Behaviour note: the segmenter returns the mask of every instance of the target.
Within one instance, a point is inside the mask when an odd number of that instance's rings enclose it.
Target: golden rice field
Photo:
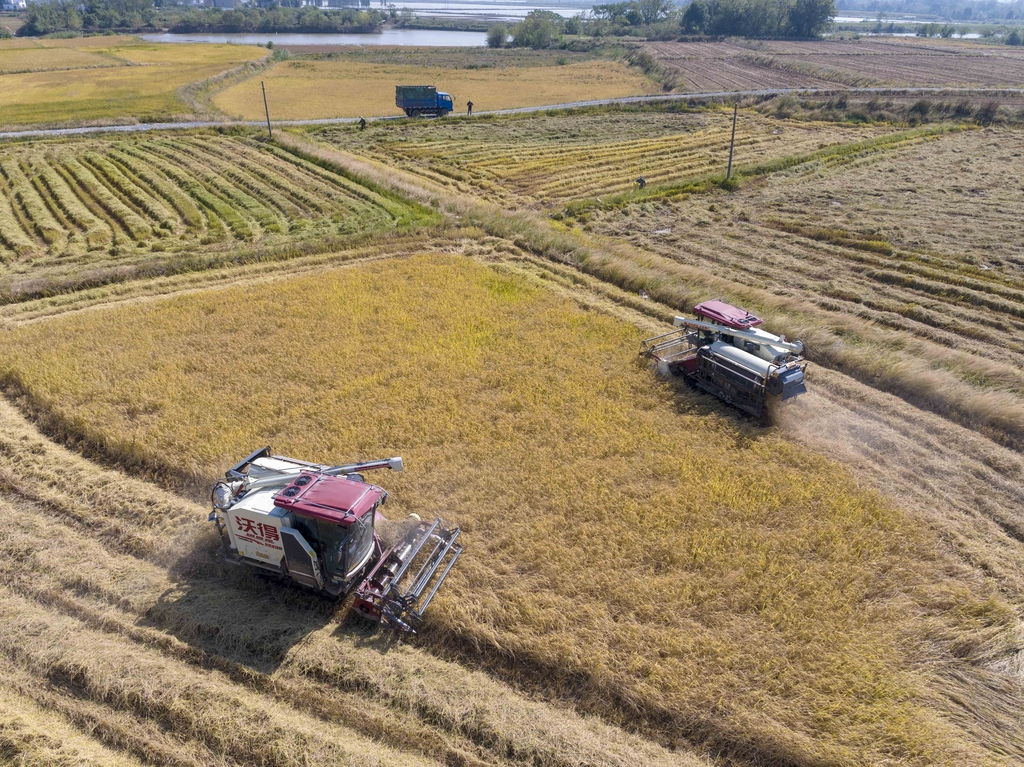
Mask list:
[[[404,122],[400,124],[373,124],[364,131],[349,126],[318,129],[313,136],[337,146],[399,167],[455,191],[513,205],[534,204],[552,206],[573,200],[619,194],[635,189],[634,180],[642,175],[650,186],[668,185],[726,173],[732,126],[732,109],[684,110],[650,110],[646,109],[518,116],[495,121]],[[737,169],[871,140],[899,140],[900,128],[890,125],[854,125],[782,121],[745,110],[738,118],[735,159]]]
[[[535,701],[490,676],[438,658],[421,648],[355,629],[336,605],[277,587],[215,563],[204,507],[117,472],[105,470],[48,441],[4,400],[0,405],[0,508],[20,521],[0,534],[0,591],[4,596],[0,629],[0,749],[5,763],[52,765],[168,765],[221,767],[226,763],[308,765],[314,757],[324,763],[380,766],[432,765],[573,767],[582,761],[595,767],[626,767],[637,757],[653,767],[699,767],[707,762],[666,748],[589,717]],[[472,695],[452,696],[452,689],[472,690]]]
[[[472,100],[477,111],[562,103],[587,99],[610,98],[657,93],[661,88],[641,72],[620,62],[604,60],[575,61],[564,65],[490,67],[477,69],[368,62],[355,56],[326,60],[291,60],[275,64],[264,74],[229,87],[213,97],[213,104],[226,114],[243,119],[256,120],[264,118],[264,108],[260,80],[265,82],[271,119],[310,119],[336,117],[402,115],[395,105],[395,85],[431,83],[453,96],[456,113],[466,111],[466,101]]]
[[[13,145],[0,156],[0,283],[10,295],[38,285],[44,277],[86,280],[102,271],[121,270],[159,262],[201,261],[194,252],[198,246],[209,252],[284,240],[293,241],[393,232],[429,218],[428,214],[409,204],[298,157],[273,144],[240,135],[209,133],[38,142]]]
[[[115,118],[142,121],[167,120],[192,113],[193,109],[181,99],[178,91],[185,86],[268,55],[268,50],[252,46],[197,44],[156,44],[129,37],[95,37],[67,40],[0,40],[0,128],[45,124],[81,123]]]
[[[51,708],[106,744],[158,763],[207,763],[224,753],[245,761],[273,746],[276,764],[292,764],[298,745],[326,758],[374,763],[365,741],[344,728],[358,716],[413,756],[379,754],[379,763],[467,762],[446,750],[471,743],[482,762],[545,764],[691,763],[676,755],[613,746],[606,730],[586,740],[570,721],[558,735],[526,717],[509,730],[489,703],[495,682],[471,681],[462,670],[439,683],[430,653],[476,662],[527,690],[638,730],[666,747],[701,749],[746,763],[807,764],[1008,764],[1024,756],[1012,733],[980,743],[973,706],[980,704],[976,658],[998,646],[1015,617],[1001,599],[941,547],[934,532],[858,483],[844,468],[782,438],[718,415],[635,363],[638,327],[584,306],[512,268],[436,254],[69,315],[5,331],[0,377],[63,434],[122,464],[207,482],[257,444],[316,461],[403,454],[408,471],[383,478],[393,495],[391,514],[442,514],[463,526],[467,550],[434,607],[419,651],[408,645],[363,662],[374,645],[321,603],[212,565],[213,535],[196,533],[203,512],[180,501],[119,502],[118,481],[92,481],[83,461],[71,462],[90,490],[61,496],[70,483],[32,455],[56,448],[0,449],[1,477],[31,475],[0,486],[33,499],[22,525],[5,531],[0,655],[18,706]],[[336,711],[339,689],[345,702],[332,728],[314,727],[290,708]],[[527,713],[521,698],[508,696],[505,723]],[[237,733],[237,721],[262,722],[255,741]],[[447,732],[441,740],[416,731],[410,718]],[[54,515],[73,532],[66,537],[47,536]],[[374,716],[351,713],[366,698]],[[17,639],[31,629],[37,638],[27,647]],[[414,654],[421,672],[402,666]],[[67,558],[82,568],[50,566]]]

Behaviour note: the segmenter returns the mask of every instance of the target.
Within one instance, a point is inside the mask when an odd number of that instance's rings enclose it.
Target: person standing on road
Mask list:
[[[472,110],[474,105],[472,101],[470,100],[471,101],[467,101],[467,115],[472,115]]]

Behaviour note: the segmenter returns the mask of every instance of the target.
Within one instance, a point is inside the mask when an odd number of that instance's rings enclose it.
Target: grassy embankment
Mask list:
[[[130,37],[94,37],[65,40],[31,40],[23,39],[0,41],[0,128],[25,126],[78,124],[91,122],[171,120],[189,115],[194,110],[180,98],[179,90],[188,85],[269,55],[268,50],[253,46],[194,44],[154,44]]]
[[[291,256],[308,252],[342,248],[437,221],[435,214],[385,191],[325,169],[244,134],[194,133],[141,138],[42,141],[13,145],[0,161],[0,300],[7,301],[148,275],[205,269],[224,263]]]
[[[257,443],[318,460],[403,452],[410,471],[387,479],[396,501],[391,513],[443,514],[464,526],[468,550],[434,611],[425,641],[436,650],[466,654],[592,712],[640,727],[663,741],[681,737],[717,751],[789,764],[879,762],[894,756],[908,763],[1000,761],[952,723],[962,714],[933,675],[949,663],[971,677],[970,657],[991,652],[1012,612],[939,550],[930,533],[854,482],[842,469],[770,434],[752,431],[694,407],[631,360],[640,332],[626,323],[580,308],[517,274],[434,256],[268,285],[203,293],[109,311],[82,313],[7,332],[2,375],[66,431],[124,464],[209,479]]]
[[[265,81],[272,119],[309,119],[335,117],[380,116],[402,114],[394,105],[396,84],[432,84],[454,96],[456,112],[465,112],[467,101],[472,100],[478,111],[657,93],[662,89],[641,72],[621,62],[567,54],[558,59],[545,52],[535,55],[504,51],[485,55],[456,51],[442,51],[410,63],[417,53],[398,55],[387,49],[367,54],[355,52],[325,58],[282,61],[272,66],[263,76],[232,85],[212,98],[212,103],[224,113],[244,119],[262,119],[264,110],[259,80]]]

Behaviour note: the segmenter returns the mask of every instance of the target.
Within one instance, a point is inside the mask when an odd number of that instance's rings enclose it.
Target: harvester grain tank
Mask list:
[[[450,113],[453,109],[453,99],[449,94],[437,91],[436,87],[432,85],[424,85],[422,86],[396,86],[396,106],[405,111],[406,115],[410,117],[425,115],[444,116]]]
[[[769,333],[760,328],[764,321],[745,310],[717,299],[698,304],[695,308],[696,319],[675,316],[674,323],[678,330],[642,341],[640,354],[656,361],[659,372],[685,377],[696,386],[756,417],[764,417],[776,403],[791,399],[806,391],[804,349],[802,342]]]
[[[386,546],[374,526],[388,495],[381,487],[367,483],[360,472],[379,469],[404,470],[401,457],[335,466],[317,464],[272,454],[270,446],[254,452],[227,471],[212,491],[213,510],[209,516],[221,536],[226,560],[269,571],[318,592],[335,597],[354,593],[353,609],[363,617],[411,633],[461,553],[460,530],[437,518],[430,523],[413,516],[404,535],[392,546]]]

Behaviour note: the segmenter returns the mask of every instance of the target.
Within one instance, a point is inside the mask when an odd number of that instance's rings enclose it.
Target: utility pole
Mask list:
[[[264,82],[261,80],[261,86],[262,90],[266,116],[269,138],[272,139],[272,129],[269,114],[269,109],[267,104],[267,100]],[[730,154],[730,168],[731,166],[731,152]],[[735,126],[734,131],[735,133]]]
[[[738,102],[734,102],[734,112],[731,138],[727,174],[727,180],[731,179],[731,172],[733,161],[733,155],[736,129],[738,106]],[[269,117],[268,119],[268,125],[269,123]]]

